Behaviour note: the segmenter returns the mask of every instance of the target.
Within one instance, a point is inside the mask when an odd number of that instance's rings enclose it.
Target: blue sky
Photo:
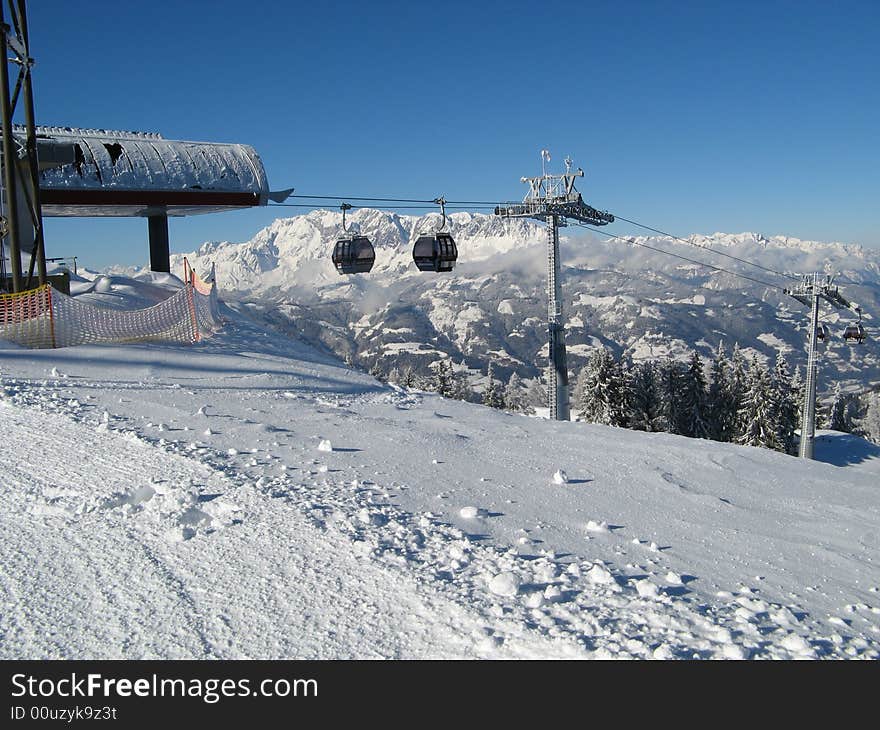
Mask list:
[[[880,69],[876,49],[880,4],[873,2],[521,2],[236,2],[196,0],[150,2],[31,0],[29,11],[37,115],[39,123],[156,131],[170,138],[249,143],[261,154],[273,188],[296,187],[298,193],[471,200],[519,199],[525,191],[519,177],[540,173],[539,149],[550,148],[555,166],[568,154],[588,173],[579,188],[593,205],[677,234],[751,231],[880,246],[877,211],[880,194]],[[147,262],[146,222],[142,220],[48,219],[47,255],[75,255],[91,267]],[[277,208],[171,220],[172,250],[186,252],[206,240],[245,240],[274,219],[301,211]]]

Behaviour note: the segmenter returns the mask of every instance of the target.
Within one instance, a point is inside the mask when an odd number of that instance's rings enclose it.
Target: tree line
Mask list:
[[[799,369],[792,369],[782,353],[771,366],[754,355],[748,359],[736,344],[729,356],[721,342],[708,368],[698,353],[692,351],[686,362],[670,358],[633,362],[627,358],[618,358],[606,347],[595,349],[576,377],[572,395],[572,412],[583,421],[649,432],[661,432],[767,448],[790,454],[795,453],[805,387]],[[390,370],[386,378],[377,363],[370,373],[404,387],[433,391],[445,397],[479,403],[513,412],[534,413],[536,407],[546,407],[547,392],[539,380],[525,382],[514,372],[506,382],[497,378],[492,361],[487,366],[485,383],[479,392],[472,387],[463,368],[456,370],[449,358],[432,363],[430,375],[417,374],[411,367]],[[838,384],[829,409],[817,409],[817,426],[845,432],[862,432],[861,419],[856,419],[855,397],[843,394]]]
[[[779,355],[772,369],[754,355],[748,361],[737,345],[729,358],[723,344],[719,344],[707,375],[702,358],[694,351],[686,362],[671,359],[638,362],[618,361],[607,347],[595,350],[577,378],[573,400],[581,420],[644,431],[673,433],[686,436],[762,447],[790,453],[795,451],[795,432],[800,426],[800,407],[803,397],[803,385],[799,370],[792,371],[784,357]]]

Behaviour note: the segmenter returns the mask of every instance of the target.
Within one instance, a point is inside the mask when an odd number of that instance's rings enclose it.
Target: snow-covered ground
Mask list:
[[[577,423],[556,423],[387,387],[249,319],[232,309],[224,332],[194,346],[157,345],[97,346],[35,352],[0,344],[0,405],[6,444],[0,454],[0,658],[115,658],[596,657],[721,658],[880,657],[880,452],[855,438],[826,432],[817,441],[817,455],[830,463],[808,463],[769,451]]]

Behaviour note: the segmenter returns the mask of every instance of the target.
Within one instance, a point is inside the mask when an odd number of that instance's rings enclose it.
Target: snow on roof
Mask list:
[[[92,137],[111,137],[117,139],[164,139],[160,133],[152,132],[110,130],[53,126],[40,126],[36,128],[37,136],[56,137],[62,136],[73,137],[87,136]],[[24,134],[26,128],[22,125],[14,125],[14,133]]]
[[[133,132],[55,127],[37,127],[37,137],[75,144],[75,161],[40,173],[41,200],[44,216],[126,216],[149,215],[164,211],[169,215],[183,215],[267,204],[269,188],[265,170],[257,152],[249,145],[169,140],[156,133]],[[15,127],[15,133],[24,133],[24,127]]]

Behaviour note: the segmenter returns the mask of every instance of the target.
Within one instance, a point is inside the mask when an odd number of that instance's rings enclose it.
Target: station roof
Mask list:
[[[40,196],[43,215],[51,217],[146,216],[164,213],[169,216],[182,216],[267,205],[269,192],[268,183],[262,162],[254,149],[248,145],[166,140],[160,134],[41,126],[36,128],[38,149],[68,149],[71,153],[62,165],[40,170]],[[16,137],[24,135],[24,127],[16,126],[13,133]]]

